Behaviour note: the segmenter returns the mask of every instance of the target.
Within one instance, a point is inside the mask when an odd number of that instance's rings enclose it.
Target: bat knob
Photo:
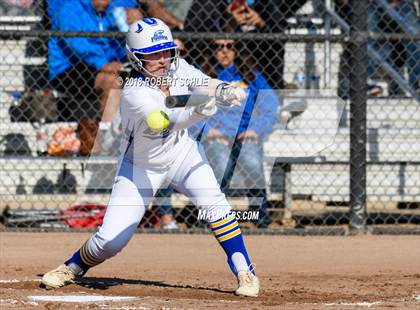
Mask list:
[[[165,106],[168,108],[175,108],[177,105],[178,101],[176,97],[172,96],[167,96],[165,99]]]

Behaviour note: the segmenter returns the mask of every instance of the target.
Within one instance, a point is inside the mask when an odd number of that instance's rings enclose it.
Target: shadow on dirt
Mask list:
[[[170,288],[189,289],[203,291],[208,291],[227,294],[231,295],[233,291],[224,290],[216,288],[206,287],[187,285],[183,285],[171,284],[160,281],[140,280],[127,279],[117,278],[111,278],[105,277],[101,278],[95,277],[83,277],[75,279],[75,284],[83,287],[88,288],[103,290],[109,289],[111,287],[123,285],[137,285],[152,286],[160,288]]]

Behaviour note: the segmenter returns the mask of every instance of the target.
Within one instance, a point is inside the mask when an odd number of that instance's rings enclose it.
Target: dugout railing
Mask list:
[[[273,34],[215,33],[197,33],[175,32],[175,36],[189,42],[193,49],[201,47],[196,42],[222,37],[239,40],[270,41],[285,41],[285,79],[296,83],[296,62],[304,58],[322,68],[323,73],[318,76],[320,88],[331,88],[336,91],[340,52],[344,47],[352,50],[353,56],[349,66],[352,82],[349,99],[344,99],[344,108],[340,117],[338,126],[333,134],[334,142],[328,148],[306,156],[300,156],[292,151],[306,143],[305,149],[311,148],[322,139],[322,134],[304,131],[299,125],[302,115],[291,120],[289,128],[282,127],[281,120],[282,106],[278,108],[279,122],[264,143],[265,169],[271,214],[275,223],[267,230],[286,233],[307,231],[333,233],[344,233],[348,224],[354,231],[365,231],[367,226],[379,231],[399,231],[418,232],[417,226],[420,221],[419,205],[420,197],[420,168],[418,158],[420,151],[420,107],[416,94],[408,88],[403,96],[396,97],[366,98],[366,83],[367,77],[364,66],[369,52],[367,45],[368,40],[374,38],[378,40],[393,38],[419,42],[419,33],[377,34],[367,33],[367,25],[360,22],[363,5],[354,11],[355,20],[349,33],[340,31],[333,19],[330,31],[323,22],[316,30],[304,29],[307,34],[300,34],[292,29],[284,33]],[[68,37],[93,37],[124,38],[122,33],[87,33],[9,29],[3,28],[0,32],[2,42],[1,95],[2,107],[0,133],[2,139],[11,134],[22,133],[31,150],[27,156],[3,155],[1,159],[1,207],[5,210],[3,220],[7,228],[66,229],[65,220],[79,215],[64,215],[60,218],[55,214],[44,215],[46,210],[65,209],[82,202],[105,203],[109,194],[109,184],[102,189],[86,191],[84,184],[86,176],[101,169],[112,181],[112,166],[116,158],[71,158],[37,157],[36,152],[36,130],[30,122],[10,122],[9,107],[19,102],[17,91],[22,92],[29,83],[24,74],[37,84],[45,70],[45,64],[22,54],[31,38],[45,40],[53,36]],[[203,226],[196,218],[196,210],[188,206],[188,200],[176,193],[171,196],[180,228],[194,229]],[[385,68],[385,73],[404,87],[407,83],[407,73],[395,75]],[[247,200],[242,197],[230,197],[235,208],[246,210],[248,206]],[[155,230],[156,221],[153,209],[144,228]],[[44,125],[50,135],[57,128],[67,123],[52,122]],[[77,185],[59,185],[69,175],[73,175]],[[24,70],[23,65],[35,65],[33,69],[39,76]],[[306,140],[295,140],[299,130]],[[237,196],[241,189],[239,184],[233,196]],[[42,187],[38,193],[34,193],[34,187]],[[43,178],[53,182],[37,182]],[[16,51],[15,46],[20,46],[21,53]],[[2,152],[7,147],[3,141]]]

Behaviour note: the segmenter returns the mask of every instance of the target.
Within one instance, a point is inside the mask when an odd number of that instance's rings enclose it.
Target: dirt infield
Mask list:
[[[232,295],[236,283],[225,262],[225,254],[211,235],[144,235],[136,234],[126,249],[116,257],[91,270],[80,282],[55,291],[47,291],[39,287],[39,275],[58,265],[86,240],[89,235],[80,233],[0,233],[0,308],[25,308],[55,309],[86,308],[111,309],[207,309],[224,307],[234,309],[383,309],[393,308],[420,309],[420,237],[416,236],[306,237],[264,236],[246,236],[246,241],[262,285],[262,295],[256,299],[242,298]],[[117,302],[73,303],[32,301],[29,297],[35,295],[74,295],[135,296],[134,300]]]

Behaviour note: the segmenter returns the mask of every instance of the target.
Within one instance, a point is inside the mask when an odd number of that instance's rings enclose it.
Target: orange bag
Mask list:
[[[77,154],[79,151],[80,145],[80,141],[77,136],[75,127],[69,126],[70,127],[65,127],[57,129],[52,136],[52,139],[47,143],[48,148],[47,150],[49,155],[54,156],[71,156]]]

